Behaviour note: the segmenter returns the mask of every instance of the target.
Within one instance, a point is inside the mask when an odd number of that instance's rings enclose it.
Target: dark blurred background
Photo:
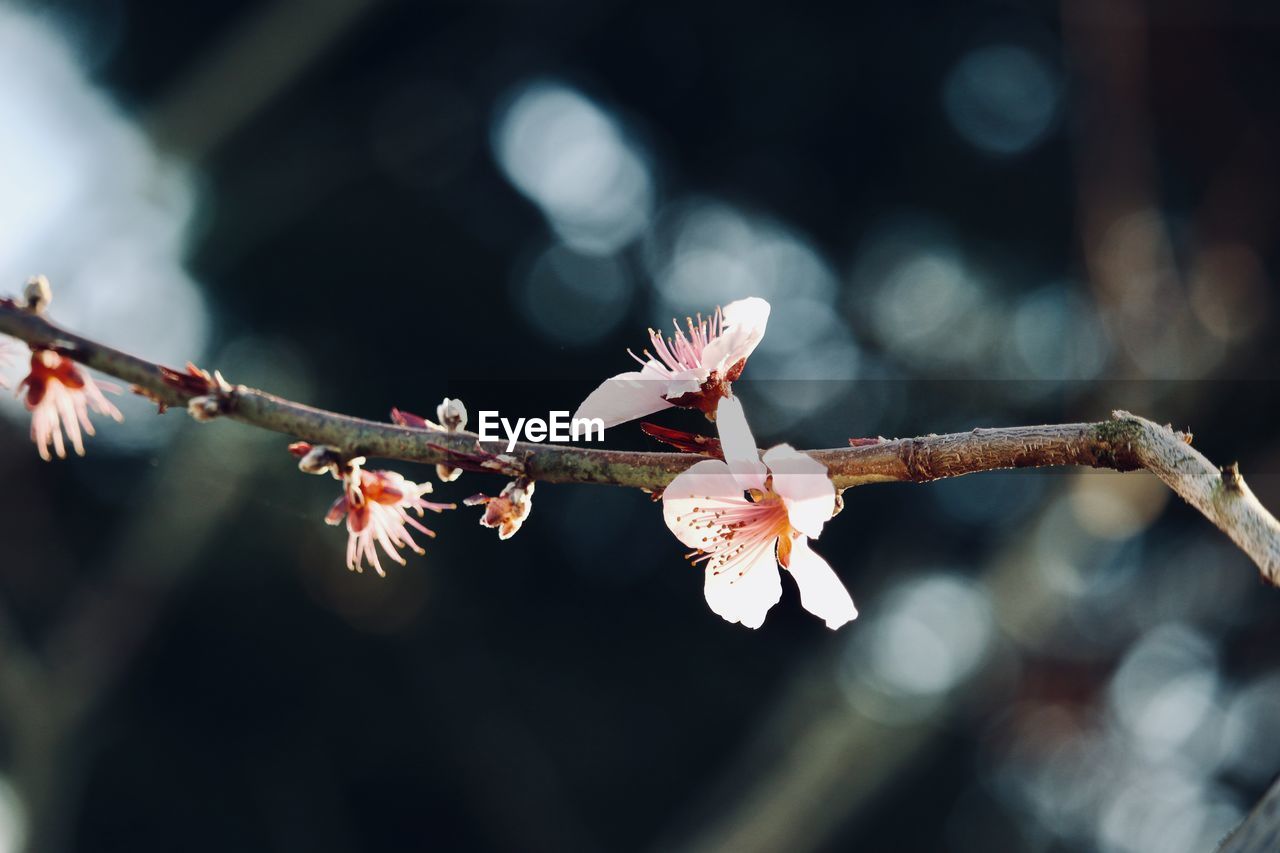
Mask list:
[[[50,275],[56,321],[157,361],[221,368],[231,379],[360,416],[383,418],[392,405],[429,415],[444,394],[525,417],[573,407],[603,377],[626,369],[648,326],[751,294],[773,302],[769,331],[739,387],[760,442],[834,447],[851,438],[1102,417],[1118,406],[1195,431],[1197,445],[1220,464],[1237,459],[1264,504],[1280,508],[1280,439],[1275,428],[1278,12],[1272,2],[864,2],[832,8],[734,3],[478,2],[60,0],[0,5],[0,282]],[[0,404],[0,851],[307,850],[1210,851],[1280,771],[1280,598],[1222,535],[1145,473],[1021,472],[851,490],[818,546],[850,588],[863,616],[834,634],[801,609],[791,586],[759,632],[720,621],[647,495],[618,489],[543,485],[521,533],[502,543],[467,508],[430,520],[441,536],[384,579],[343,568],[344,533],[320,523],[337,485],[297,474],[282,437],[223,422],[203,427],[128,398],[124,425],[102,424],[85,460],[41,464],[19,403]],[[502,488],[493,478],[471,475],[436,490],[448,501]],[[613,445],[655,449],[633,426],[610,431]],[[710,429],[687,412],[656,417],[672,427]],[[412,479],[431,479],[429,468],[394,465]]]

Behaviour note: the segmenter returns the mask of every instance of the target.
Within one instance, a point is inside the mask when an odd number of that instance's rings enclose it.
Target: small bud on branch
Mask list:
[[[23,296],[23,307],[28,311],[35,314],[41,314],[47,309],[52,300],[52,290],[49,280],[43,275],[35,275],[28,279],[25,286]]]
[[[478,494],[466,499],[463,503],[468,506],[485,505],[485,512],[479,522],[481,526],[499,530],[499,539],[504,540],[511,538],[518,531],[531,512],[535,483],[527,478],[518,478],[507,484],[497,497]]]

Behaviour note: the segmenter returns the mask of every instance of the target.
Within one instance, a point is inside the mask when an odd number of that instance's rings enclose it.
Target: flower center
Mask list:
[[[694,506],[690,513],[677,519],[683,521],[689,517],[692,528],[705,530],[700,548],[688,556],[693,564],[705,562],[707,570],[717,575],[726,570],[736,570],[739,576],[745,573],[765,549],[770,549],[779,538],[789,537],[791,528],[785,506],[780,497],[772,491],[752,490],[739,501],[717,498],[714,506]]]

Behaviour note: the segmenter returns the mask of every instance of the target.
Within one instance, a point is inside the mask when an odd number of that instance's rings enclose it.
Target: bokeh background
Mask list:
[[[739,3],[481,2],[57,0],[0,5],[0,280],[11,293],[34,271],[53,279],[55,320],[156,361],[221,368],[231,379],[358,415],[383,418],[392,405],[429,415],[443,394],[524,417],[572,407],[603,377],[626,369],[646,327],[751,294],[773,302],[770,330],[739,387],[760,442],[835,447],[850,438],[1104,417],[1117,406],[1196,431],[1196,444],[1218,463],[1236,460],[1265,504],[1280,508],[1280,439],[1275,426],[1278,12],[1270,2],[864,2],[831,8]],[[1210,851],[1280,771],[1280,599],[1218,532],[1146,474],[1034,471],[854,490],[818,545],[852,591],[863,616],[834,634],[801,609],[791,587],[758,632],[721,622],[646,495],[601,487],[541,486],[523,531],[502,543],[466,508],[436,519],[428,554],[382,579],[343,568],[344,534],[320,523],[336,484],[297,474],[282,437],[231,424],[196,425],[128,398],[124,425],[103,424],[86,460],[42,465],[29,443],[21,405],[0,401],[0,851],[362,850]],[[503,484],[468,474],[436,493],[456,500]],[[633,427],[610,431],[614,446],[657,449]],[[672,427],[707,428],[687,412],[657,418]]]

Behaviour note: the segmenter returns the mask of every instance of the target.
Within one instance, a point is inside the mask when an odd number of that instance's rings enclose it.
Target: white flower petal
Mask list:
[[[700,391],[710,372],[709,369],[701,368],[673,371],[666,380],[666,386],[662,396],[668,399],[674,399],[686,394],[696,393]]]
[[[722,332],[717,338],[709,343],[703,351],[701,363],[710,369],[718,371],[722,376],[740,361],[749,357],[764,336],[770,311],[769,302],[757,297],[751,297],[730,303],[723,310]]]
[[[717,573],[708,568],[705,572],[704,595],[711,610],[725,619],[755,629],[761,626],[769,609],[781,599],[781,584],[773,545],[771,541],[767,547],[762,547],[723,568]]]
[[[575,413],[573,418],[601,418],[607,428],[663,410],[672,406],[662,396],[667,392],[668,384],[666,377],[654,371],[648,370],[646,364],[646,370],[623,373],[606,380],[586,398]]]
[[[664,490],[662,499],[664,520],[675,536],[686,546],[696,549],[703,549],[708,540],[709,533],[704,510],[720,508],[739,507],[747,504],[741,487],[731,473],[727,465],[719,460],[705,460],[697,463],[677,476]]]
[[[811,613],[825,620],[827,627],[833,630],[856,618],[857,612],[850,595],[843,584],[827,562],[811,550],[806,537],[800,536],[792,541],[788,568],[799,587],[802,606]]]
[[[740,485],[741,490],[764,489],[767,470],[759,455],[755,440],[746,421],[741,402],[732,396],[720,399],[717,409],[716,421],[724,459]]]
[[[824,524],[834,515],[836,492],[826,467],[816,460],[786,444],[781,444],[767,451],[763,458],[772,476],[772,490],[783,498],[792,527],[809,537],[816,538],[820,535]]]

